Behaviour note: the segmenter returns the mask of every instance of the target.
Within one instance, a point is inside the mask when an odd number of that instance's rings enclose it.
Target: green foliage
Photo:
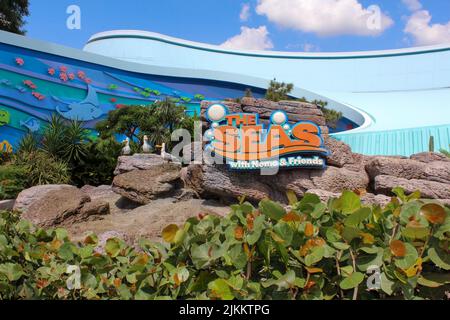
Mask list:
[[[321,100],[314,100],[310,103],[312,103],[318,106],[322,111],[326,121],[328,127],[336,129],[338,121],[343,118],[343,113],[332,109],[327,108],[328,102]]]
[[[22,167],[26,173],[26,187],[49,184],[66,184],[71,182],[71,174],[70,169],[67,163],[60,160],[52,155],[40,150],[29,153],[23,152],[17,154],[14,159],[13,163],[18,166]]]
[[[97,185],[111,183],[114,168],[121,149],[120,144],[111,138],[91,140],[89,131],[82,126],[81,122],[75,121],[68,122],[55,115],[51,119],[49,124],[44,130],[40,139],[30,133],[21,140],[16,154],[13,159],[13,163],[22,167],[28,172],[26,186],[30,187],[35,185],[50,184],[73,183],[81,187],[86,184]]]
[[[17,153],[30,153],[34,152],[39,149],[38,148],[39,145],[37,137],[32,133],[27,133],[20,141],[17,149]]]
[[[109,138],[107,139],[99,139],[95,141],[92,141],[86,144],[86,154],[75,166],[72,171],[72,182],[79,186],[88,185],[94,185],[111,184],[112,182],[114,170],[117,164],[117,159],[120,154],[122,147],[123,146],[113,138]]]
[[[172,145],[171,136],[172,132],[177,129],[187,129],[193,134],[194,123],[195,119],[185,114],[186,108],[169,99],[157,102],[150,106],[130,106],[113,111],[108,114],[108,118],[98,123],[96,127],[102,138],[109,138],[116,134],[123,134],[127,136],[131,142],[139,141],[139,147],[142,143],[144,134],[148,136],[150,144],[157,145],[165,143],[170,150]]]
[[[23,35],[27,32],[23,28],[25,21],[25,17],[29,15],[29,0],[9,0],[7,1],[0,1],[0,13],[2,14],[2,18],[0,21],[0,29],[6,31]]]
[[[134,249],[118,239],[110,239],[99,249],[96,235],[89,235],[82,244],[71,243],[63,229],[41,230],[20,219],[16,213],[0,212],[0,299],[215,299],[232,300],[289,299],[312,300],[353,299],[443,299],[448,288],[450,264],[448,245],[450,229],[449,209],[430,201],[419,200],[420,195],[405,196],[403,190],[397,189],[398,196],[383,208],[376,206],[364,206],[355,194],[347,192],[337,199],[332,199],[327,203],[321,202],[317,196],[308,194],[299,201],[290,196],[292,210],[288,212],[280,205],[267,199],[262,201],[257,209],[243,199],[231,207],[229,215],[224,218],[206,215],[188,219],[182,227],[171,225],[163,229],[162,236],[167,243],[160,244],[141,239],[139,249]],[[375,266],[380,269],[381,289],[369,291],[366,285],[371,274],[368,269]],[[414,233],[404,233],[408,229],[426,229],[424,236],[417,237]],[[73,268],[80,268],[80,284],[74,280]]]
[[[268,100],[277,102],[283,100],[287,100],[289,99],[289,95],[292,91],[295,85],[291,84],[292,83],[287,84],[283,82],[277,82],[275,78],[274,80],[271,81],[269,86],[266,92],[265,98]]]
[[[81,160],[86,154],[86,143],[88,140],[88,132],[79,121],[72,121],[68,122],[58,115],[53,114],[49,124],[44,130],[42,137],[42,144],[41,149],[59,160],[67,163],[71,166]],[[26,138],[22,140],[22,144],[26,144],[26,140],[31,138]]]
[[[195,100],[201,101],[205,100],[205,96],[201,94],[196,94],[194,97]]]
[[[447,157],[450,158],[450,146],[449,144],[449,148],[448,150],[442,149],[439,151]]]
[[[0,166],[0,200],[8,199],[12,199],[16,197],[26,186],[27,180],[27,175],[26,170],[22,167],[9,164]]]

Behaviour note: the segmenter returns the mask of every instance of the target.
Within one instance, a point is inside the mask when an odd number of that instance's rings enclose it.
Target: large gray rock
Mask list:
[[[19,194],[13,209],[23,212],[21,218],[28,220],[37,225],[43,227],[50,227],[62,224],[68,224],[80,221],[96,219],[103,215],[109,214],[109,205],[101,201],[91,201],[90,197],[76,187],[68,185],[45,185],[41,186],[36,186],[23,191]]]
[[[333,192],[339,192],[346,190],[367,189],[369,182],[368,175],[364,172],[356,172],[343,168],[329,167],[324,170],[291,170],[281,171],[275,176],[260,176],[258,171],[252,172],[236,172],[228,170],[225,166],[192,165],[183,170],[182,178],[186,185],[194,190],[203,197],[208,197],[215,196],[225,200],[234,200],[241,196],[246,196],[247,199],[255,202],[267,197],[285,203],[287,202],[286,195],[286,190],[293,190],[298,196],[302,196],[307,190],[314,189],[321,189]]]
[[[136,170],[145,170],[149,169],[154,166],[163,164],[165,162],[160,155],[154,154],[135,154],[131,156],[119,156],[118,161],[114,174],[117,175]]]
[[[258,201],[268,197],[275,199],[279,199],[274,190],[268,185],[260,181],[254,173],[236,172],[230,171],[223,166],[195,165],[191,165],[182,170],[182,179],[187,187],[192,188],[196,193],[205,198],[214,197],[218,197],[231,202],[241,196],[246,196],[247,200]]]
[[[373,159],[366,164],[366,169],[371,179],[375,179],[377,176],[384,175],[407,179],[420,179],[445,183],[450,183],[450,162],[438,161],[427,163],[409,159],[404,159],[381,157],[373,158]]]
[[[369,179],[365,171],[358,172],[349,170],[345,168],[329,167],[323,170],[293,170],[280,172],[274,180],[272,176],[273,182],[283,194],[288,189],[295,191],[297,195],[302,196],[308,189],[318,189],[327,190],[331,192],[341,192],[345,190],[349,190],[368,189]]]
[[[413,161],[414,160],[422,162],[427,163],[438,161],[450,162],[450,158],[449,158],[443,154],[439,153],[431,152],[425,152],[421,153],[415,154],[410,157]]]
[[[152,201],[150,204],[141,206],[124,214],[113,214],[106,216],[104,220],[100,221],[83,222],[70,225],[68,230],[72,240],[77,241],[83,241],[87,232],[92,232],[99,235],[99,245],[98,250],[101,252],[108,238],[119,238],[124,240],[128,243],[136,244],[141,237],[153,240],[161,241],[161,233],[164,228],[171,224],[182,226],[188,218],[196,217],[200,214],[206,214],[224,216],[230,212],[229,206],[221,204],[217,202],[209,200],[192,199],[187,201],[178,201],[174,198],[165,198]]]
[[[327,164],[331,166],[342,167],[347,164],[353,164],[355,161],[352,151],[349,145],[330,137],[324,138],[324,143],[326,148],[331,154],[327,157]]]
[[[181,166],[173,163],[163,163],[165,164],[155,165],[146,170],[137,170],[118,175],[114,178],[113,185],[113,191],[128,199],[140,204],[146,204],[160,197],[168,197],[173,195],[178,191],[181,186],[180,175]]]
[[[398,187],[402,187],[405,191],[406,194],[410,194],[416,191],[420,191],[423,198],[438,199],[450,199],[450,184],[446,183],[441,183],[433,181],[413,179],[407,179],[384,175],[380,175],[375,178],[374,184],[374,188],[377,193],[380,193],[390,195],[393,188]]]

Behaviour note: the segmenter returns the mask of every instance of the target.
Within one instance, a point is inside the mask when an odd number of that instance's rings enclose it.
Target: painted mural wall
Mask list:
[[[242,96],[247,86],[231,83],[211,80],[182,78],[135,73],[91,63],[23,48],[7,44],[0,43],[0,149],[12,151],[26,132],[41,133],[54,112],[65,119],[82,121],[85,127],[95,136],[95,124],[106,117],[109,111],[129,105],[151,105],[157,101],[168,98],[177,103],[185,105],[189,115],[199,114],[201,101],[205,99],[214,100]],[[261,97],[264,93],[263,89],[251,88],[255,97]]]

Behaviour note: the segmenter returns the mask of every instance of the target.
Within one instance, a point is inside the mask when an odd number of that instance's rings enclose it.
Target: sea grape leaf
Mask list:
[[[215,299],[226,300],[232,300],[235,298],[234,297],[230,288],[230,287],[225,279],[216,279],[208,284],[208,288],[210,291],[210,297]]]
[[[340,283],[340,288],[344,290],[347,290],[352,289],[356,287],[361,283],[363,282],[364,278],[364,274],[363,274],[359,272],[354,272],[349,276],[343,279]]]
[[[406,251],[404,256],[402,257],[397,257],[395,260],[395,265],[400,268],[406,270],[413,266],[416,262],[418,258],[418,253],[415,247],[408,243],[404,243],[404,244]]]
[[[268,199],[264,199],[259,203],[259,207],[262,213],[273,220],[277,221],[281,219],[286,213],[285,209],[279,204],[275,202]]]
[[[357,196],[354,192],[348,191],[344,191],[339,199],[340,201],[340,209],[342,213],[346,214],[350,214],[361,208],[361,202],[360,197]]]
[[[359,224],[369,217],[371,213],[371,209],[369,208],[362,208],[352,213],[346,218],[344,222],[345,226],[353,227],[357,227]]]

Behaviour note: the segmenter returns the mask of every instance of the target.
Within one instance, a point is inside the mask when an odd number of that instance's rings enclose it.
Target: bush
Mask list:
[[[27,187],[30,187],[38,185],[53,184],[65,184],[70,183],[71,179],[70,171],[68,166],[66,163],[43,151],[33,151],[35,152],[27,153],[23,152],[17,154],[14,160],[14,164],[18,165],[26,170],[26,175]]]
[[[270,83],[268,88],[266,92],[265,98],[268,100],[276,102],[283,100],[289,100],[289,95],[292,91],[294,89],[294,85],[290,83],[278,82],[274,79]]]
[[[96,186],[104,184],[111,184],[114,176],[113,173],[117,164],[117,160],[120,154],[122,147],[123,146],[113,138],[101,139],[87,143],[85,155],[76,165],[72,170],[72,180],[77,186],[92,185]]]
[[[26,170],[22,167],[9,164],[10,165],[0,165],[0,200],[11,199],[15,198],[26,186],[27,180],[27,175]]]
[[[231,206],[231,213],[225,218],[203,215],[189,219],[181,229],[173,224],[163,230],[162,236],[169,244],[159,244],[144,240],[140,241],[140,251],[128,246],[120,239],[109,239],[104,246],[99,247],[96,235],[90,235],[80,244],[71,243],[63,229],[38,230],[26,222],[20,220],[17,213],[0,212],[0,299],[190,299],[375,299],[397,298],[408,299],[443,299],[448,288],[450,264],[448,245],[450,228],[449,209],[433,202],[419,200],[420,193],[405,196],[402,190],[395,189],[396,196],[384,209],[377,206],[363,206],[358,196],[351,192],[344,192],[340,198],[324,203],[315,195],[308,194],[299,202],[293,194],[289,194],[292,209],[288,212],[280,205],[269,200],[261,201],[257,209],[243,199],[239,204]],[[380,290],[367,291],[366,281],[371,282],[369,268],[379,268]]]

